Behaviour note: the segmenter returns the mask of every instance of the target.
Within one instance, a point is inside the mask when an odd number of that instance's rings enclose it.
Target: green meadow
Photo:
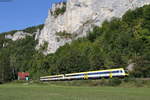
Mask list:
[[[64,86],[50,85],[46,85],[40,84],[42,85],[31,84],[33,85],[25,84],[3,84],[5,85],[0,85],[0,100],[150,100],[150,88],[132,88],[114,87],[104,87],[96,86],[98,87],[78,86]]]

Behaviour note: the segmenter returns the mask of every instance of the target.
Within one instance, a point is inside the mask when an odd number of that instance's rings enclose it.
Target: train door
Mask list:
[[[88,73],[84,73],[84,79],[88,79]]]
[[[110,71],[109,76],[109,78],[112,78],[113,77],[112,72],[113,71]]]

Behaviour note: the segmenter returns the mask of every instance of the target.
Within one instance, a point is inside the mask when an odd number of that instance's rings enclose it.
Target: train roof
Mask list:
[[[58,75],[53,75],[40,77],[41,78],[49,78],[56,77],[60,77],[64,75],[62,74]]]
[[[74,73],[65,74],[67,75],[80,74],[85,73],[89,73],[101,71],[109,71],[120,70],[124,70],[124,68],[116,68],[114,69],[101,70],[91,71],[84,72]]]
[[[72,75],[76,74],[89,73],[101,71],[103,72],[104,71],[109,71],[120,70],[124,70],[124,68],[116,68],[114,69],[99,70],[93,71],[82,72],[74,73],[64,74],[67,75]],[[54,75],[39,77],[42,78],[48,78],[57,77],[61,77],[62,76],[63,77],[65,75],[61,74],[59,75]]]

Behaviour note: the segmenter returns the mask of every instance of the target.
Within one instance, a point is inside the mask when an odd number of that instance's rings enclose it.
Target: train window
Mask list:
[[[121,71],[120,69],[120,73],[123,73],[122,69]]]
[[[119,73],[119,71],[113,71],[110,73]]]
[[[125,73],[128,73],[128,70],[125,70]]]

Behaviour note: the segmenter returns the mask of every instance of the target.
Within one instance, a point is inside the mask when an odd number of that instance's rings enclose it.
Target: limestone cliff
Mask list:
[[[111,20],[112,17],[122,17],[122,16],[126,11],[130,9],[134,9],[138,7],[142,7],[143,5],[150,4],[150,0],[68,0],[66,4],[64,3],[54,4],[51,10],[49,10],[49,13],[47,18],[45,22],[45,25],[38,37],[39,43],[36,48],[38,49],[42,45],[46,42],[48,42],[48,46],[46,54],[50,53],[54,53],[59,47],[64,45],[66,43],[70,43],[73,39],[77,39],[77,38],[86,36],[88,31],[92,29],[93,26],[100,26],[104,20]],[[70,36],[68,37],[61,37],[60,34]],[[63,12],[56,12],[59,10]]]
[[[5,35],[6,40],[7,39],[12,39],[10,40],[14,41],[26,38],[26,36],[32,36],[32,34],[26,32],[20,31],[15,32],[12,36],[11,34]]]

